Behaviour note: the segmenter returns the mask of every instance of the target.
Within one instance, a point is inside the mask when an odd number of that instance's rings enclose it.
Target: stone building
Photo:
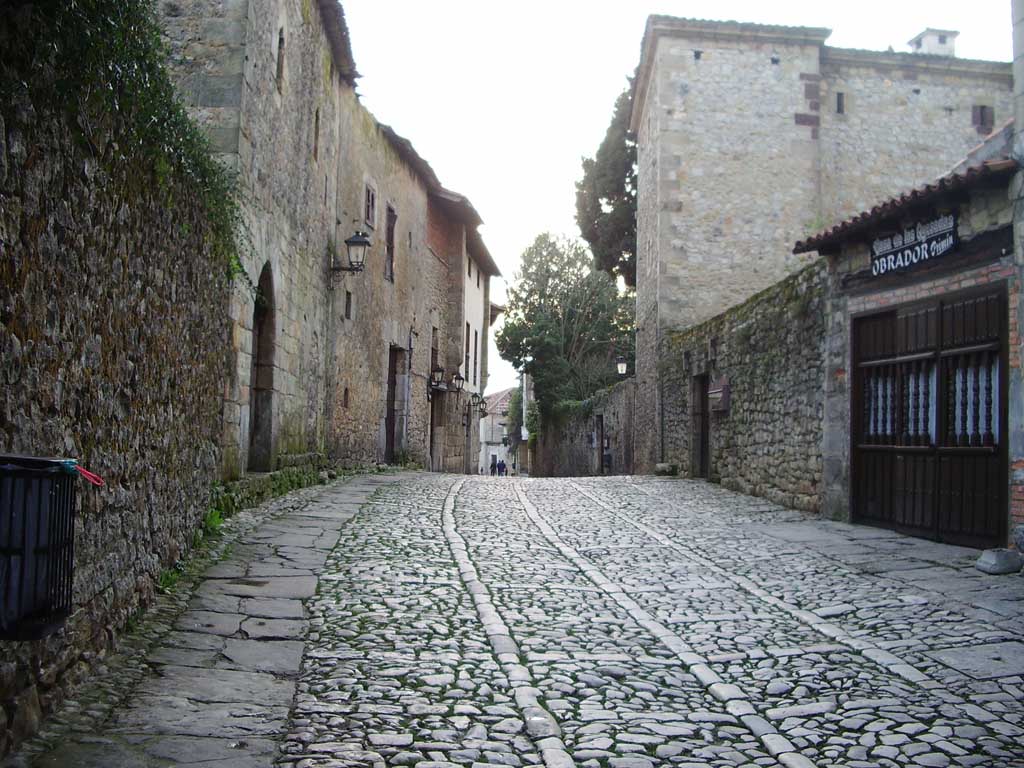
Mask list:
[[[683,473],[836,519],[891,528],[919,536],[974,547],[1005,546],[1013,527],[1024,523],[1024,377],[1020,329],[1024,314],[1020,297],[1024,266],[1019,203],[1022,178],[1018,162],[1023,101],[1020,79],[1015,79],[1015,116],[973,146],[938,179],[906,189],[797,241],[792,254],[812,260],[806,267],[717,314],[681,328],[663,329],[655,363],[659,374],[660,452]],[[1015,3],[1015,27],[1024,27],[1024,3]],[[1021,52],[1018,46],[1014,72],[1021,74]],[[641,445],[645,432],[638,425],[634,440]]]
[[[638,382],[636,463],[638,471],[650,471],[666,454],[663,384],[656,362],[667,333],[706,321],[809,264],[810,256],[792,253],[792,243],[832,222],[866,209],[880,199],[931,180],[951,169],[983,136],[1012,113],[1010,65],[952,58],[952,33],[931,29],[920,38],[923,54],[838,49],[825,45],[830,30],[691,20],[652,15],[647,24],[635,86],[631,128],[638,140],[637,367]]]
[[[487,414],[480,422],[480,434],[479,471],[488,475],[491,465],[496,465],[498,461],[504,461],[511,472],[513,465],[513,459],[509,452],[509,440],[508,425],[510,401],[515,388],[510,388],[488,395],[485,400]]]
[[[231,298],[232,366],[226,387],[222,444],[224,477],[318,461],[324,454],[342,464],[409,463],[464,473],[477,454],[477,429],[450,382],[456,370],[464,377],[467,392],[482,391],[486,378],[490,278],[500,274],[476,230],[481,220],[469,201],[445,188],[410,143],[379,122],[360,104],[355,88],[357,76],[342,8],[335,0],[233,0],[225,3],[167,2],[160,4],[179,90],[226,163],[237,169],[252,246],[243,264],[251,286],[240,284]],[[348,271],[345,241],[361,230],[371,241],[362,272]],[[444,381],[430,386],[433,367],[444,368]]]

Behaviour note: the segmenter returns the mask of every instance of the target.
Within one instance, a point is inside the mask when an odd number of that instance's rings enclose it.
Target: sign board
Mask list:
[[[898,271],[904,271],[915,268],[943,255],[952,250],[958,243],[956,214],[949,213],[930,220],[916,223],[893,235],[876,239],[871,245],[871,274],[875,277]]]

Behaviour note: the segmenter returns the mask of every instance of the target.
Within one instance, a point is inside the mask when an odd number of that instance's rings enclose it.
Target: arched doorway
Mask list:
[[[276,334],[273,277],[271,268],[268,262],[263,268],[259,279],[253,313],[252,334],[252,364],[250,376],[249,450],[247,467],[249,471],[270,471],[272,467],[272,453],[274,373],[275,338]]]

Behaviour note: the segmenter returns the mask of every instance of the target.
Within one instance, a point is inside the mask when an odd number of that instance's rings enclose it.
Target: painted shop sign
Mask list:
[[[912,269],[932,259],[939,257],[953,249],[958,243],[955,214],[951,213],[931,220],[917,223],[894,235],[877,239],[872,243],[871,256],[871,276],[880,276],[891,272]]]

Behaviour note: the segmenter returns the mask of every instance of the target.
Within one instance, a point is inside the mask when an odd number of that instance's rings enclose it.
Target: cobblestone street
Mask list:
[[[876,529],[825,522],[705,483],[651,478],[532,480],[406,474],[322,491],[290,521],[280,518],[257,529],[207,574],[187,612],[150,658],[151,673],[102,726],[38,760],[37,765],[164,766],[392,766],[711,766],[1024,766],[1024,583],[1020,576],[987,577],[972,567],[977,553]]]

